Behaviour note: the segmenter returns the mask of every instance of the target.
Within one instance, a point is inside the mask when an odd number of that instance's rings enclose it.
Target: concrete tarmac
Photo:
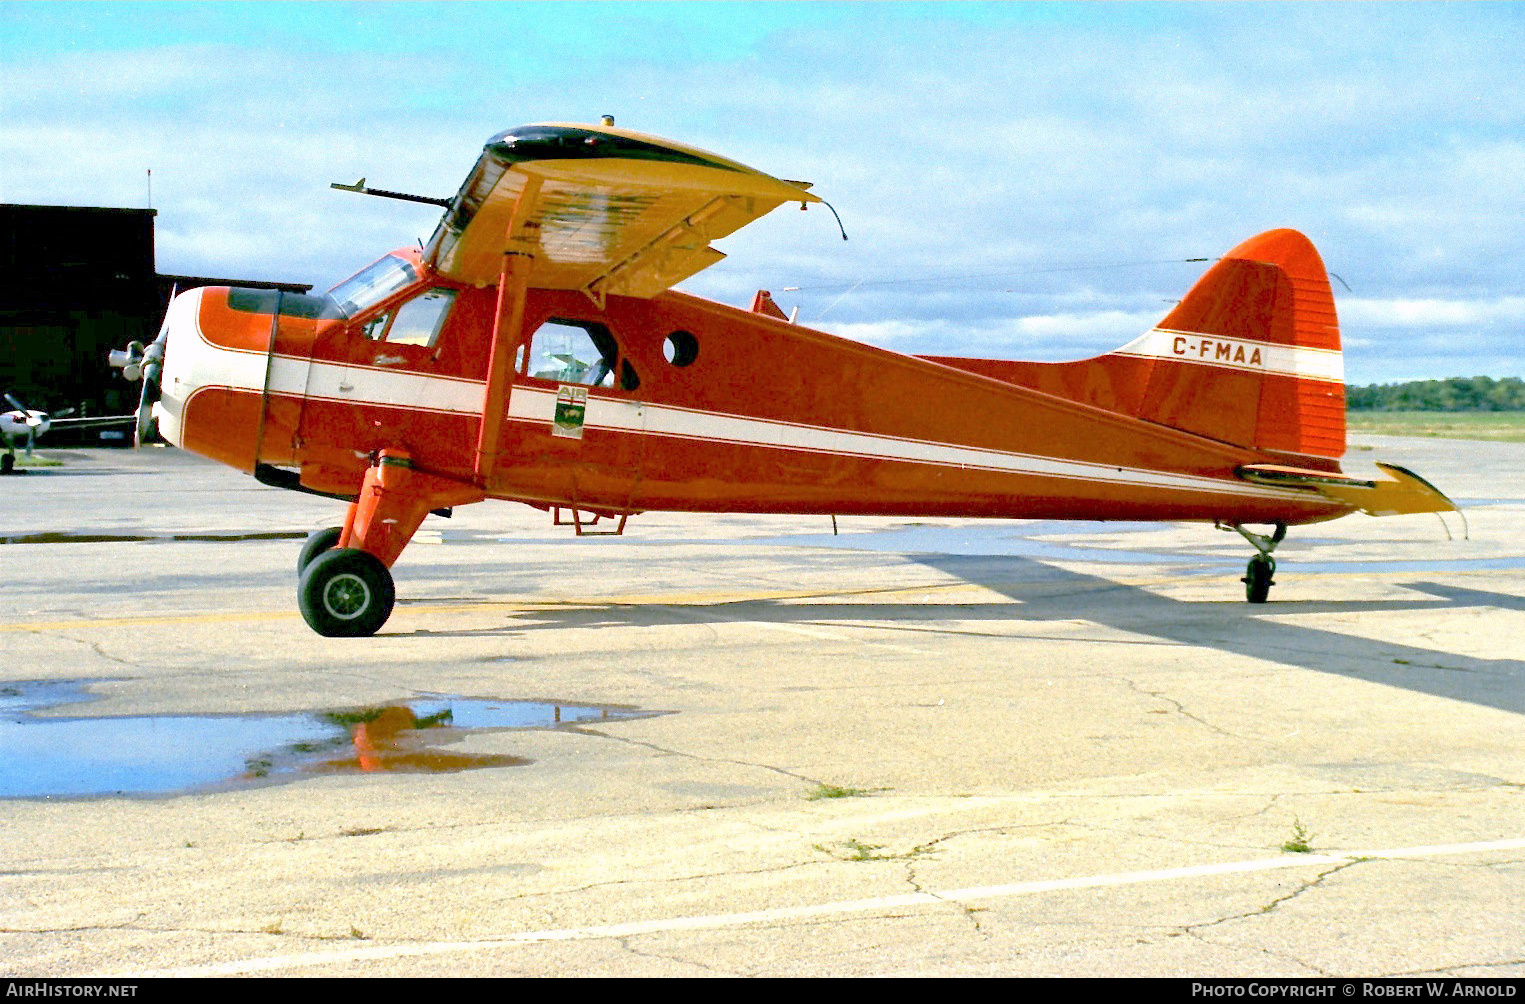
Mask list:
[[[867,975],[1264,976],[1525,975],[1525,445],[1371,438],[1357,441],[1348,468],[1374,457],[1409,465],[1466,505],[1469,539],[1433,516],[1344,520],[1289,531],[1268,605],[1243,602],[1245,541],[1209,527],[839,518],[835,537],[828,518],[642,515],[619,537],[578,537],[529,507],[489,502],[429,521],[395,567],[400,604],[380,636],[352,641],[316,637],[295,612],[295,556],[305,532],[341,521],[341,503],[284,492],[174,450],[52,452],[65,464],[6,479],[0,531],[2,682],[17,694],[46,681],[83,681],[93,701],[34,711],[34,719],[161,717],[131,743],[177,746],[211,764],[224,750],[176,731],[192,715],[235,723],[416,702],[432,695],[614,707],[661,714],[535,729],[441,729],[430,738],[448,754],[515,757],[517,765],[444,772],[299,771],[155,793],[0,799],[0,971],[11,976],[272,975],[746,976]]]

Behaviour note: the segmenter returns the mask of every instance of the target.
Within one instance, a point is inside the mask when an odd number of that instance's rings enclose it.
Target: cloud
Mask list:
[[[939,321],[824,322],[814,326],[839,336],[895,350],[923,354],[1056,360],[1084,358],[1111,350],[1147,331],[1160,319],[1161,312],[1146,313],[1111,310],[1105,311],[988,319],[976,324]]]
[[[721,243],[731,258],[685,285],[698,294],[743,304],[757,288],[836,286],[795,295],[803,320],[908,350],[1060,358],[1107,349],[1151,325],[1206,267],[1183,259],[1216,256],[1260,230],[1289,225],[1308,233],[1354,293],[1341,300],[1353,379],[1375,379],[1426,358],[1437,376],[1511,358],[1493,351],[1470,357],[1458,333],[1483,332],[1495,346],[1514,324],[1525,245],[1525,95],[1518,9],[1505,5],[1183,5],[889,5],[891,12],[855,5],[446,5],[409,31],[393,7],[307,4],[213,7],[166,26],[155,9],[111,4],[114,32],[91,28],[99,8],[0,6],[13,42],[0,50],[0,200],[45,203],[142,205],[152,167],[162,270],[330,283],[391,248],[431,232],[437,212],[329,191],[328,182],[367,177],[376,186],[450,195],[490,134],[521,122],[616,114],[621,124],[701,146],[786,177],[809,178],[841,214],[851,240],[842,242],[829,212],[782,209]]]
[[[1483,300],[1403,299],[1379,300],[1353,298],[1343,300],[1339,305],[1339,314],[1344,324],[1348,326],[1398,327],[1413,328],[1469,326],[1487,326],[1503,324],[1525,325],[1525,296],[1506,296]]]

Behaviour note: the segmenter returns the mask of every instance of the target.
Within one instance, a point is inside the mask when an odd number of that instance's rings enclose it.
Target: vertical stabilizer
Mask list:
[[[1333,298],[1322,260],[1309,240],[1297,231],[1283,229],[1266,232],[1241,243],[1212,267],[1156,328],[1112,354],[1146,362],[1147,383],[1136,414],[1141,418],[1235,444],[1281,453],[1337,460],[1345,451],[1345,403],[1342,356]]]

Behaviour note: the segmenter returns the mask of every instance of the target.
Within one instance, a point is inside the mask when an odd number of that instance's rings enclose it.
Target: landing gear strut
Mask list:
[[[365,474],[356,501],[351,504],[345,525],[311,533],[298,556],[298,606],[306,623],[318,634],[329,637],[366,637],[374,634],[387,621],[395,602],[395,586],[389,570],[427,513],[438,509],[482,500],[484,492],[473,485],[415,470],[406,452],[384,449]]]
[[[1276,523],[1274,532],[1268,536],[1252,532],[1237,523],[1231,527],[1253,545],[1259,553],[1248,562],[1246,575],[1240,580],[1246,585],[1246,598],[1248,602],[1259,604],[1267,601],[1276,566],[1272,553],[1277,545],[1284,539],[1287,528],[1285,523]]]

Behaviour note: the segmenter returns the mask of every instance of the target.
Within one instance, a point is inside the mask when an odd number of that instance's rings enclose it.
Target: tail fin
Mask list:
[[[1146,385],[1134,413],[1141,418],[1235,444],[1280,453],[1337,460],[1345,452],[1345,403],[1342,356],[1333,298],[1323,262],[1310,241],[1297,231],[1283,229],[1266,232],[1241,243],[1212,267],[1156,328],[1111,354],[1144,362]]]

